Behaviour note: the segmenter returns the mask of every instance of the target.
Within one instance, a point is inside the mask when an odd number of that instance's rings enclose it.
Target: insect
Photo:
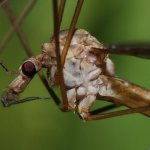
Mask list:
[[[68,112],[66,111],[76,110],[81,118],[88,121],[101,119],[123,115],[138,112],[148,116],[150,115],[150,91],[147,90],[139,86],[124,80],[115,76],[114,68],[114,64],[109,58],[109,53],[131,55],[146,58],[150,56],[149,45],[142,45],[141,47],[137,47],[137,45],[122,45],[114,44],[105,46],[86,30],[82,29],[75,29],[76,24],[83,4],[83,0],[78,0],[75,12],[69,29],[67,30],[60,31],[60,27],[64,8],[66,1],[62,0],[60,1],[59,12],[57,6],[57,1],[53,0],[54,24],[54,34],[49,42],[43,44],[41,53],[37,56],[33,56],[26,60],[20,67],[18,77],[10,83],[6,92],[1,98],[4,106],[9,106],[13,104],[20,103],[31,100],[37,99],[39,98],[28,98],[19,100],[17,97],[21,92],[23,92],[37,72],[54,100],[54,101],[62,111]],[[31,51],[24,40],[19,27],[21,21],[20,17],[16,22],[14,16],[10,13],[10,9],[7,0],[4,0],[2,4],[14,26],[16,32],[22,41],[27,50],[28,56],[32,55]],[[90,110],[96,99],[105,100],[114,103],[114,104],[105,107],[91,111]],[[60,86],[62,97],[62,103],[51,88],[53,84]],[[107,113],[101,113],[118,106],[121,105],[129,107],[130,109]],[[41,68],[47,68],[48,72],[47,76],[48,80],[46,80],[41,72]]]

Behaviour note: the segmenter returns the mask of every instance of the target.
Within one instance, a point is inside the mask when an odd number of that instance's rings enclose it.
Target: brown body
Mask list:
[[[108,81],[107,83],[111,85],[111,90],[113,90],[115,94],[113,95],[107,95],[107,94],[102,96],[98,95],[98,98],[102,98],[109,101],[126,106],[130,108],[137,108],[145,106],[149,106],[150,104],[150,91],[142,87],[129,82],[121,79],[120,78],[112,77],[106,77],[105,75],[105,77]],[[146,115],[149,116],[150,116],[150,111],[147,111],[142,113]],[[107,88],[110,88],[108,85]]]
[[[74,14],[68,32],[60,32],[61,22],[66,1],[62,0],[60,1],[59,12],[57,6],[57,1],[53,0],[54,35],[51,42],[47,43],[43,45],[42,53],[37,56],[32,57],[32,51],[29,46],[22,33],[19,25],[23,17],[34,3],[35,1],[29,5],[27,10],[23,13],[21,17],[16,21],[12,11],[7,0],[4,0],[2,5],[17,34],[25,49],[27,54],[30,58],[20,66],[20,73],[18,77],[9,85],[8,90],[2,98],[2,102],[3,102],[5,106],[10,106],[8,105],[19,103],[34,99],[36,98],[18,100],[17,97],[20,93],[24,91],[26,87],[32,79],[36,72],[38,73],[42,81],[56,104],[64,111],[68,111],[71,109],[76,109],[82,118],[86,120],[93,120],[100,119],[122,115],[127,114],[138,112],[142,113],[148,116],[150,115],[150,109],[149,105],[150,97],[150,91],[121,79],[115,77],[114,67],[112,62],[108,57],[108,53],[131,55],[139,57],[150,58],[150,47],[137,47],[133,47],[130,45],[121,45],[115,44],[109,45],[105,47],[86,31],[84,30],[78,30],[75,33],[75,27],[83,4],[83,0],[78,0]],[[132,109],[130,109],[109,113],[101,114],[97,114],[105,111],[109,109],[96,110],[91,112],[89,112],[92,105],[96,99],[96,98],[123,105],[128,107]],[[55,93],[50,87],[52,84],[56,84],[60,85],[60,88],[62,97],[62,101],[57,97]],[[40,70],[43,68],[47,68],[49,72],[48,78],[49,86],[42,72]]]
[[[103,45],[97,41],[95,37],[91,36],[88,32],[82,29],[80,29],[75,32],[70,45],[66,58],[63,71],[64,77],[64,81],[67,94],[68,104],[68,110],[76,109],[82,118],[88,120],[90,110],[92,106],[96,99],[105,100],[126,106],[130,108],[138,108],[146,106],[148,107],[150,103],[150,91],[147,90],[141,87],[126,81],[119,78],[115,77],[114,66],[111,60],[109,59],[108,54],[100,51],[96,51],[96,49],[103,48]],[[42,67],[47,68],[49,73],[48,75],[49,85],[59,84],[59,77],[57,71],[57,66],[55,48],[55,42],[53,38],[50,43],[45,43],[42,48],[42,53],[39,55],[31,58],[24,62],[22,66],[26,63],[30,62],[35,65],[36,72],[41,71]],[[16,96],[20,93],[23,92],[33,77],[24,74],[23,66],[20,69],[20,75],[9,85],[9,89],[6,95],[4,96],[3,101],[6,106],[16,100]],[[60,32],[59,43],[60,41],[60,52],[62,53],[68,30]],[[150,111],[146,110],[143,114],[150,116]]]

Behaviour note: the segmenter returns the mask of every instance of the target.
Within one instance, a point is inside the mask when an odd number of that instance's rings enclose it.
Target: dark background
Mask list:
[[[106,150],[146,150],[150,149],[150,118],[139,114],[136,114],[97,121],[85,123],[72,113],[61,113],[52,101],[34,101],[14,106],[5,109],[0,103],[0,149],[5,150],[45,150],[52,149],[56,150],[61,149],[82,150],[80,149],[92,150],[90,149],[97,150],[101,149]],[[150,0],[93,0],[85,0],[83,7],[77,26],[77,28],[82,28],[88,31],[100,41],[106,44],[109,43],[122,43],[150,41]],[[53,32],[52,5],[51,1],[47,0],[39,0],[29,15],[24,21],[22,25],[23,31],[35,54],[39,54],[41,46],[43,43],[48,41]],[[149,68],[150,64],[150,60],[141,59],[133,57],[124,56],[110,55],[116,66],[116,74],[121,77],[147,88],[150,88],[150,72]],[[11,70],[16,70],[24,60],[28,58],[25,53],[23,48],[16,35],[15,35],[0,55],[0,60],[4,62]],[[39,96],[48,97],[49,95],[38,77],[36,76],[22,95],[21,98],[29,96]],[[63,20],[62,29],[68,28],[75,7],[76,1],[67,0],[67,3]],[[8,20],[2,8],[0,8],[0,41],[2,40],[5,34],[11,25]],[[15,77],[15,75],[10,76],[0,67],[0,93],[3,93],[7,86]],[[10,2],[11,6],[14,11],[17,17],[28,1],[26,0],[14,0]],[[102,102],[97,102],[100,106]]]

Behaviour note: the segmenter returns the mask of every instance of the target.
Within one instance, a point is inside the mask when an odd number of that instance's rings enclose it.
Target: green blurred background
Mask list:
[[[79,150],[83,149],[88,150],[97,150],[101,149],[106,150],[150,150],[150,118],[137,114],[96,121],[85,123],[72,113],[61,113],[52,101],[34,101],[18,105],[13,106],[9,108],[4,108],[0,103],[0,150],[47,150],[51,149],[58,150],[64,150],[68,149],[73,150]],[[121,43],[150,41],[150,0],[85,0],[83,7],[77,26],[79,28],[84,28],[104,43]],[[27,18],[23,21],[22,28],[24,33],[35,54],[40,53],[40,48],[43,43],[48,41],[53,32],[52,5],[51,1],[47,0],[39,0]],[[150,89],[150,61],[133,57],[121,56],[115,56],[111,56],[116,66],[116,74],[128,80]],[[0,55],[0,60],[4,62],[11,70],[16,70],[27,57],[21,44],[16,35],[15,35]],[[21,98],[29,96],[49,96],[45,88],[37,76],[36,76],[22,95],[21,93]],[[68,28],[72,16],[76,1],[72,0],[68,0],[67,3],[63,20],[62,29]],[[2,40],[5,34],[10,27],[11,26],[2,8],[0,8],[0,41]],[[10,76],[0,67],[0,92],[2,93],[15,76],[16,75]],[[26,0],[14,0],[9,2],[17,17],[28,1]],[[95,103],[98,105],[104,104],[102,102]]]

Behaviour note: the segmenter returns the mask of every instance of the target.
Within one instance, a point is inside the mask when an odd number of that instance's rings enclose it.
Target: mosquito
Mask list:
[[[21,30],[20,24],[29,11],[37,0],[32,0],[26,9],[22,13],[18,19],[16,19],[7,0],[1,0],[1,4],[13,26],[4,41],[8,41],[12,35],[14,31],[16,32],[22,44],[23,44],[27,54],[30,58],[23,62],[19,69],[19,74],[17,78],[10,83],[6,92],[1,98],[3,105],[7,107],[13,104],[21,103],[32,100],[42,99],[38,97],[33,97],[22,99],[18,99],[18,95],[23,92],[36,74],[38,73],[42,81],[56,104],[61,111],[66,112],[74,110],[78,113],[81,118],[87,121],[93,120],[97,120],[134,113],[141,113],[147,116],[150,116],[150,91],[135,84],[115,76],[114,65],[109,56],[109,54],[113,54],[132,55],[138,57],[149,58],[150,54],[150,45],[120,45],[118,44],[104,45],[100,42],[92,35],[87,31],[83,29],[75,29],[84,0],[78,0],[76,6],[74,14],[69,29],[61,31],[60,28],[66,1],[67,0],[60,0],[59,7],[58,7],[57,0],[52,0],[53,8],[54,33],[49,42],[43,44],[41,52],[39,55],[34,56]],[[91,108],[96,100],[102,100],[111,102],[113,104],[91,111]],[[60,88],[62,100],[59,99],[51,87],[57,84]],[[119,106],[127,106],[129,109],[111,112],[105,112],[111,109],[118,107]],[[48,68],[47,80],[41,71],[42,68]],[[7,71],[9,70],[1,63],[1,66]],[[6,42],[2,42],[0,51],[2,48]]]

